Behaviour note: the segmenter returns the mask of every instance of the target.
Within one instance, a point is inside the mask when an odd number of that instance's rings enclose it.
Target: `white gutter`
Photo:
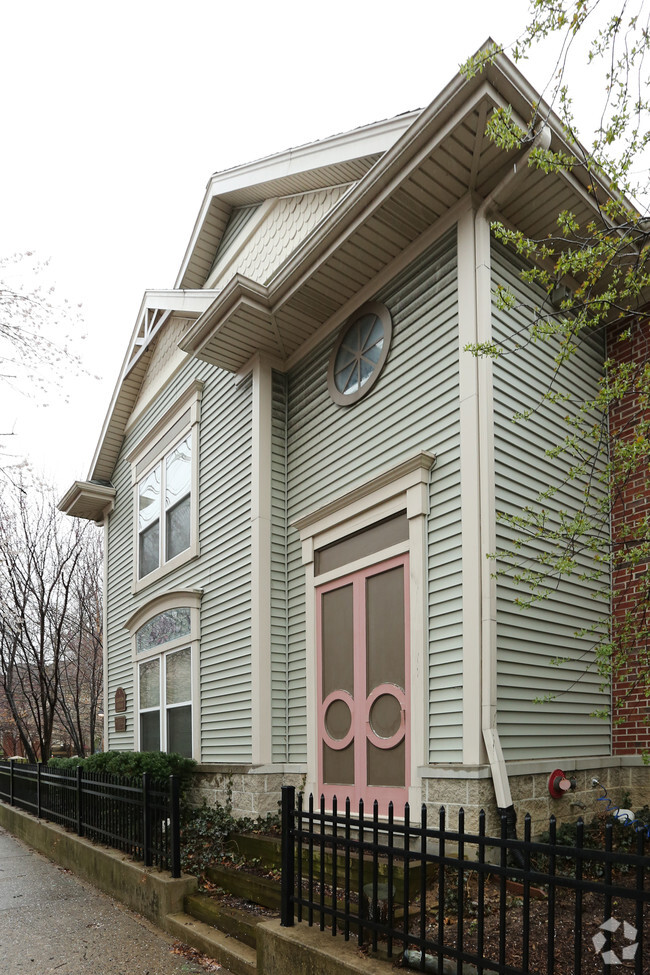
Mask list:
[[[512,798],[497,726],[496,613],[496,583],[489,560],[484,557],[481,569],[481,729],[491,769],[497,805],[502,811],[512,807]],[[533,141],[491,193],[485,198],[476,212],[474,224],[475,242],[475,279],[477,340],[479,344],[492,340],[491,320],[492,312],[490,215],[499,209],[505,198],[510,196],[517,178],[528,171],[528,163],[531,152],[536,148],[548,149],[551,139],[550,129],[544,128],[535,137]],[[481,548],[482,553],[494,553],[496,546],[492,366],[492,360],[480,356],[478,364],[479,420],[479,473]]]

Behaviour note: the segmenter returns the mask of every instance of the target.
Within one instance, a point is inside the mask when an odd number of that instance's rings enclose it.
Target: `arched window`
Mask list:
[[[200,591],[180,591],[155,598],[132,617],[126,624],[132,635],[134,664],[135,696],[137,702],[136,747],[142,751],[164,751],[177,753],[187,757],[199,758],[198,697],[199,614]]]

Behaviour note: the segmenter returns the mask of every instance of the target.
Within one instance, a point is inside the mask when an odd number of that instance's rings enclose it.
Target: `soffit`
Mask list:
[[[58,504],[58,509],[71,516],[97,522],[101,522],[104,512],[111,508],[116,491],[111,485],[91,482],[85,482],[75,481],[72,486]]]

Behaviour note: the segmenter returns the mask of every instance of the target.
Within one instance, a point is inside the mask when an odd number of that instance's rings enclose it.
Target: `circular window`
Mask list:
[[[363,306],[344,327],[333,349],[328,371],[328,387],[333,400],[340,405],[351,405],[367,393],[378,379],[388,354],[392,331],[390,313],[385,306],[374,301]]]

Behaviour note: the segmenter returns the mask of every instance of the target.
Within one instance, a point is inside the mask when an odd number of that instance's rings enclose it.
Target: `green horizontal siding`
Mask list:
[[[288,521],[292,520],[337,498],[381,472],[423,449],[438,455],[431,486],[431,511],[429,521],[429,644],[430,750],[433,761],[452,760],[459,756],[462,743],[462,640],[461,627],[459,435],[458,416],[458,339],[455,231],[440,241],[376,297],[390,308],[393,321],[392,346],[382,375],[370,394],[348,409],[334,404],[329,396],[326,379],[328,364],[336,335],[323,344],[288,376]],[[288,529],[288,755],[291,762],[305,759],[307,713],[314,714],[305,699],[305,604],[304,577],[298,533]]]
[[[598,584],[580,576],[595,567],[589,554],[580,555],[577,570],[544,599],[528,609],[519,609],[514,601],[527,595],[525,587],[516,584],[511,574],[499,576],[497,586],[497,640],[498,728],[506,759],[546,758],[553,755],[572,757],[607,754],[610,746],[609,725],[591,713],[608,705],[608,695],[600,689],[600,680],[594,669],[593,637],[577,637],[577,630],[593,625],[609,606],[597,597]],[[543,402],[530,418],[513,423],[513,413],[538,406],[553,373],[555,348],[552,341],[529,344],[520,354],[502,357],[494,365],[495,483],[497,512],[517,514],[526,506],[541,507],[537,496],[551,485],[563,485],[555,497],[543,503],[550,512],[578,512],[586,483],[581,478],[562,484],[567,465],[565,459],[548,457],[546,451],[560,443],[569,430],[563,417],[574,414],[580,402],[594,395],[602,371],[603,351],[600,341],[585,335],[576,354],[561,375],[562,386],[572,394],[572,402],[555,405]],[[517,261],[497,244],[493,249],[493,284],[508,287],[517,297],[518,307],[506,312],[493,307],[493,333],[497,342],[526,325],[529,310],[538,304],[540,296],[532,286],[521,282]],[[507,525],[497,522],[497,548],[508,548],[518,539],[518,533]],[[535,563],[545,550],[545,543],[526,544],[520,554]],[[567,663],[554,667],[553,659],[567,658]],[[532,703],[550,694],[553,699],[547,703]]]
[[[159,594],[178,588],[202,589],[200,660],[202,757],[205,762],[245,762],[251,759],[251,498],[251,380],[237,387],[232,375],[203,362],[189,362],[126,437],[113,477],[116,489],[115,510],[109,519],[108,590],[109,701],[113,702],[116,686],[123,686],[128,693],[127,735],[110,735],[109,744],[113,749],[133,747],[133,668],[129,635],[123,625],[135,610]],[[134,596],[131,591],[133,570],[133,524],[131,470],[125,458],[195,378],[204,382],[199,433],[199,529],[200,557],[167,575]]]

